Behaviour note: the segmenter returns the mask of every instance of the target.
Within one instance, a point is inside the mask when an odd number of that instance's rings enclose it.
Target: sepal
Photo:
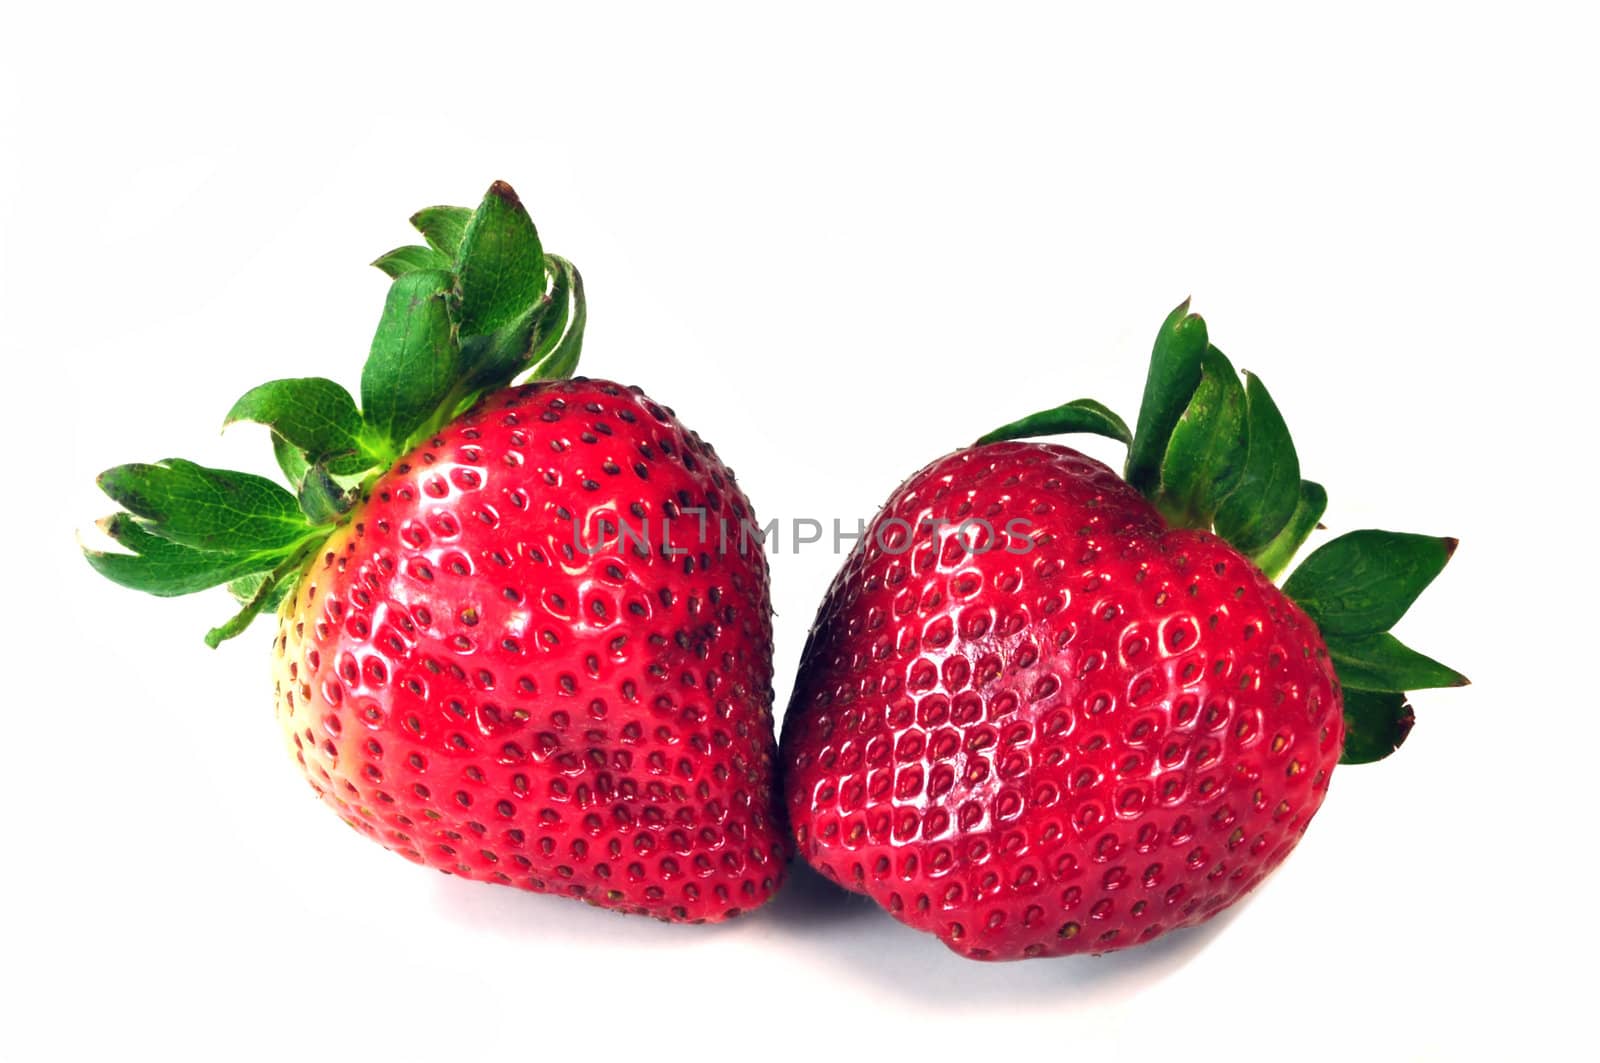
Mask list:
[[[1189,313],[1189,303],[1187,299],[1165,318],[1154,344],[1133,440],[1129,450],[1125,479],[1149,498],[1159,488],[1162,462],[1172,433],[1200,382],[1202,361],[1209,347],[1206,323],[1199,315]]]
[[[1418,689],[1467,685],[1467,677],[1410,648],[1388,633],[1452,557],[1457,542],[1451,539],[1367,529],[1348,533],[1322,546],[1297,567],[1283,584],[1283,591],[1306,611],[1321,631],[1344,694],[1346,732],[1344,762],[1365,763],[1387,756],[1403,742],[1415,719],[1406,692]]]
[[[1392,627],[1440,572],[1453,554],[1457,540],[1368,529],[1350,532],[1323,545],[1296,568],[1283,585],[1284,592],[1295,601],[1315,620],[1324,635],[1357,636],[1381,633]]]
[[[392,282],[361,378],[362,409],[367,424],[395,454],[400,452],[413,431],[432,416],[456,382],[459,354],[449,306],[455,280],[446,271],[430,270],[404,274]]]
[[[240,605],[246,605],[256,598],[264,584],[270,580],[270,572],[264,571],[231,581],[228,585],[228,591]],[[279,579],[272,587],[263,602],[261,612],[275,611],[287,595],[293,581],[288,579]]]
[[[976,439],[974,446],[1035,436],[1075,433],[1096,434],[1128,444],[1132,442],[1132,434],[1123,419],[1107,407],[1095,400],[1086,398],[1076,400],[1025,417],[996,429]]]
[[[1465,686],[1470,682],[1465,676],[1435,660],[1408,647],[1391,634],[1387,632],[1364,636],[1326,636],[1326,643],[1342,685],[1346,689],[1374,691],[1412,691],[1422,689]]]
[[[555,256],[547,256],[549,267],[548,285],[542,296],[515,321],[492,334],[467,338],[462,345],[461,374],[469,390],[487,390],[507,384],[525,373],[536,379],[553,379],[569,377],[577,365],[586,313],[581,278],[570,262]]]
[[[419,270],[449,270],[453,263],[452,259],[433,248],[415,245],[408,245],[394,249],[370,263],[392,278]]]
[[[1210,340],[1205,320],[1190,312],[1187,300],[1166,316],[1153,347],[1137,423],[1129,447],[1125,479],[1155,505],[1171,526],[1211,529],[1255,563],[1269,579],[1278,579],[1319,524],[1329,500],[1321,484],[1302,479],[1298,455],[1286,423],[1264,384],[1252,374],[1241,376]],[[1405,691],[1467,684],[1465,676],[1397,641],[1389,630],[1442,569],[1456,546],[1453,540],[1365,529],[1337,538],[1312,554],[1283,584],[1283,591],[1302,607],[1321,632],[1346,701],[1347,762],[1381,759],[1400,745],[1414,721]],[[1126,425],[1093,400],[1079,400],[1016,420],[980,438],[977,443],[1086,430],[1126,440]]]
[[[470,208],[455,206],[431,206],[418,211],[409,219],[412,226],[423,235],[429,246],[445,259],[445,269],[456,259],[465,229],[473,214]]]
[[[274,457],[287,482],[296,488],[303,480],[310,467],[310,463],[302,450],[290,443],[277,433],[272,431],[271,436]]]
[[[513,323],[537,302],[546,287],[545,257],[534,223],[510,185],[496,181],[463,229],[455,262],[459,303],[459,323],[462,336],[488,335]]]
[[[1239,482],[1246,454],[1245,421],[1245,394],[1236,370],[1221,351],[1209,346],[1202,359],[1200,381],[1169,437],[1160,472],[1160,487],[1153,501],[1173,524],[1190,527],[1210,527],[1218,509]]]
[[[350,509],[358,492],[348,491],[336,482],[326,465],[320,463],[311,467],[302,479],[296,494],[300,509],[312,524],[317,525],[335,522]]]
[[[1415,722],[1414,712],[1403,692],[1374,692],[1351,689],[1344,692],[1344,712],[1345,734],[1340,762],[1351,764],[1369,763],[1385,758],[1399,748],[1410,732]]]
[[[371,439],[361,413],[347,391],[335,382],[322,378],[294,378],[272,381],[252,389],[237,401],[223,422],[225,427],[243,420],[267,425],[277,436],[300,451],[307,465],[326,463],[332,473],[351,476],[382,463],[385,457],[377,451],[382,441]]]
[[[1297,454],[1286,423],[1259,377],[1246,372],[1243,392],[1245,405],[1245,458],[1237,484],[1215,512],[1215,532],[1249,556],[1266,547],[1290,523],[1300,499],[1300,472]]]
[[[527,377],[534,379],[565,379],[571,377],[578,367],[586,324],[586,303],[582,279],[573,263],[559,256],[547,255],[546,260],[552,279],[551,289],[543,308],[544,319],[531,355]]]
[[[206,468],[178,458],[155,464],[120,465],[101,474],[98,483],[104,492],[130,513],[143,519],[145,529],[164,539],[203,550],[240,553],[268,552],[288,546],[304,538],[311,530],[293,495],[266,478],[246,473]]]
[[[207,551],[179,544],[152,534],[129,513],[116,513],[98,522],[99,529],[128,552],[99,551],[85,547],[83,552],[90,565],[107,578],[123,586],[162,597],[175,597],[200,591],[272,568],[282,559],[282,554],[269,552],[251,553]]]
[[[444,206],[425,208],[410,219],[427,244],[397,247],[373,263],[393,278],[361,378],[360,407],[338,383],[319,377],[274,380],[249,391],[234,404],[223,425],[252,420],[268,427],[275,459],[293,491],[251,474],[209,469],[180,459],[115,467],[100,476],[100,486],[125,509],[101,524],[125,552],[84,549],[89,564],[115,582],[154,594],[175,596],[225,584],[242,605],[234,617],[206,635],[211,646],[242,631],[258,613],[275,608],[292,592],[312,554],[389,463],[447,422],[486,390],[509,384],[516,376],[566,377],[576,369],[586,317],[582,280],[569,261],[544,254],[534,224],[509,186],[496,181],[477,210]]]
[[[1326,491],[1319,483],[1302,479],[1299,485],[1298,496],[1295,508],[1287,523],[1271,540],[1250,556],[1253,562],[1271,579],[1276,580],[1288,566],[1303,544],[1319,526],[1328,502]]]

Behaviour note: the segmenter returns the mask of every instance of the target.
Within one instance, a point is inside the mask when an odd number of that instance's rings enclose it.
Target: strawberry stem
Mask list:
[[[235,615],[223,624],[206,632],[205,643],[214,650],[221,642],[240,634],[261,611],[282,580],[304,568],[314,552],[324,542],[323,537],[317,537],[306,542],[287,559],[268,574],[254,594]]]

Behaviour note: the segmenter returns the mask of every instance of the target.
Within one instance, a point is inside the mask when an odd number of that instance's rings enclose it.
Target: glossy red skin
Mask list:
[[[1014,441],[963,450],[934,462],[898,488],[836,577],[817,616],[785,722],[781,749],[786,803],[799,853],[819,870],[968,957],[993,960],[1116,950],[1207,920],[1251,889],[1291,851],[1322,801],[1343,740],[1341,694],[1315,625],[1247,560],[1210,533],[1169,529],[1146,501],[1106,467],[1066,447]],[[977,517],[992,522],[998,547],[981,554],[963,550],[956,528],[924,529],[906,548],[905,525]],[[1004,530],[1016,518],[1034,546]]]
[[[381,476],[349,525],[335,534],[284,608],[275,649],[276,710],[292,752],[316,792],[354,828],[414,861],[467,878],[576,897],[594,904],[675,921],[717,921],[762,904],[777,888],[788,855],[776,816],[768,566],[761,550],[716,549],[719,515],[735,526],[751,506],[711,448],[646,396],[608,381],[538,383],[492,395]],[[650,548],[615,542],[591,557],[577,549],[571,514],[584,519],[583,544],[596,548],[602,518],[651,529]],[[671,555],[660,533],[661,518],[691,505],[708,509],[707,540],[692,514],[671,520]]]

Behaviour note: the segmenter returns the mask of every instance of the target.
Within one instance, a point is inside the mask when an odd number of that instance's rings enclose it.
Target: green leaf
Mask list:
[[[1165,320],[1154,344],[1135,432],[1126,467],[1126,480],[1147,497],[1153,496],[1160,483],[1161,466],[1172,432],[1201,379],[1201,362],[1208,348],[1207,328],[1202,318],[1188,313],[1189,301],[1185,300]]]
[[[1285,421],[1259,378],[1245,372],[1246,454],[1238,483],[1216,511],[1215,532],[1246,555],[1267,545],[1290,522],[1300,498],[1300,473],[1297,455]]]
[[[260,592],[262,585],[272,578],[270,572],[263,571],[233,581],[228,584],[228,592],[242,605],[249,604]],[[287,577],[277,580],[261,605],[261,612],[275,612],[296,581]]]
[[[1316,528],[1327,507],[1327,493],[1320,484],[1310,481],[1301,481],[1295,510],[1290,519],[1271,541],[1249,556],[1268,577],[1275,580],[1288,566],[1299,549]]]
[[[468,390],[485,390],[503,386],[527,371],[542,380],[570,376],[577,363],[585,312],[581,279],[567,260],[551,256],[550,286],[538,302],[518,320],[488,336],[469,337],[462,345],[462,376]]]
[[[1161,487],[1155,503],[1176,525],[1209,528],[1218,507],[1239,481],[1245,458],[1245,394],[1238,375],[1226,357],[1214,347],[1209,347],[1203,359],[1201,380],[1187,406],[1171,433],[1160,473]]]
[[[1390,633],[1364,636],[1327,636],[1326,642],[1341,683],[1347,689],[1402,692],[1430,688],[1463,686],[1469,683],[1466,677],[1442,664],[1406,646]]]
[[[271,436],[274,455],[278,465],[291,485],[298,488],[310,466],[303,451],[293,445],[274,432]]]
[[[460,299],[459,316],[461,336],[488,335],[515,322],[531,308],[547,288],[544,255],[534,223],[509,185],[496,181],[466,226],[457,255],[456,269]]]
[[[532,346],[538,337],[537,314],[531,309],[522,318],[489,335],[468,337],[462,342],[461,355],[463,379],[466,388],[472,390],[487,390],[508,382],[530,359]]]
[[[410,218],[410,222],[424,237],[430,246],[447,259],[444,269],[456,259],[465,228],[473,213],[469,208],[453,206],[434,206],[420,210]]]
[[[1394,625],[1443,568],[1453,553],[1457,540],[1377,530],[1353,531],[1322,546],[1295,569],[1282,589],[1310,615],[1324,635],[1364,635],[1385,632]]]
[[[233,553],[252,553],[276,550],[303,540],[311,530],[292,495],[270,480],[245,473],[210,469],[179,459],[169,459],[159,464],[128,464],[105,471],[98,479],[99,486],[126,510],[146,520],[148,529],[162,538],[199,549]]]
[[[325,465],[317,464],[310,469],[302,480],[297,492],[297,499],[301,510],[313,524],[333,523],[350,509],[350,495],[333,479]]]
[[[205,637],[206,644],[214,649],[223,641],[242,633],[260,612],[281,601],[287,592],[286,584],[293,585],[310,556],[319,545],[320,539],[302,544],[257,583],[254,592],[244,603],[238,612],[224,624],[210,630]]]
[[[448,272],[429,270],[403,274],[392,283],[361,379],[362,406],[366,421],[398,452],[411,434],[437,408],[454,383],[459,358],[447,304],[454,280]]]
[[[1382,759],[1395,751],[1404,741],[1414,723],[1414,714],[1404,694],[1399,692],[1376,692],[1350,689],[1344,691],[1344,710],[1345,736],[1341,763],[1368,763]]]
[[[253,573],[270,569],[282,560],[283,552],[235,553],[205,551],[166,540],[150,533],[129,513],[117,513],[98,523],[107,535],[130,552],[124,553],[83,549],[90,565],[107,578],[120,585],[162,597],[172,597],[200,591]]]
[[[431,247],[409,245],[396,248],[380,257],[371,264],[383,271],[392,278],[417,270],[450,270],[453,265],[453,258]]]
[[[974,445],[979,445],[1034,436],[1070,433],[1091,433],[1114,439],[1126,444],[1132,443],[1132,435],[1125,422],[1106,406],[1092,399],[1079,399],[1017,420],[981,436]]]
[[[329,469],[342,474],[352,474],[380,464],[380,456],[368,452],[364,439],[364,423],[354,401],[341,385],[323,378],[292,378],[273,381],[254,388],[238,400],[224,421],[224,427],[240,421],[251,421],[269,426],[275,434],[304,453],[309,465],[329,460]]]
[[[529,359],[531,366],[527,374],[530,379],[564,379],[571,376],[579,364],[586,321],[586,303],[582,278],[571,262],[559,256],[549,255],[545,259],[553,277],[547,300],[549,305]]]

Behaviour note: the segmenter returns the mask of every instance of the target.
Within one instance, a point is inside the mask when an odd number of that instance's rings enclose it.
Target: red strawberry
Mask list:
[[[274,661],[277,713],[291,751],[316,792],[353,827],[413,860],[452,873],[677,921],[716,921],[764,903],[780,882],[787,849],[774,813],[770,608],[765,553],[736,537],[754,521],[748,501],[712,449],[636,388],[567,377],[576,363],[583,321],[582,286],[570,264],[545,254],[511,189],[497,183],[476,212],[435,207],[414,218],[431,246],[399,249],[379,261],[396,279],[363,378],[363,412],[330,380],[275,381],[244,396],[228,419],[266,422],[299,500],[266,480],[177,462],[110,469],[100,483],[126,510],[103,525],[131,554],[90,552],[89,561],[115,581],[165,595],[233,581],[247,607],[209,640],[236,635],[260,609],[281,600]],[[539,382],[502,390],[501,385],[530,368]]]
[[[890,497],[836,577],[817,615],[787,715],[781,749],[788,811],[801,855],[824,873],[973,959],[1005,959],[1120,949],[1208,919],[1257,885],[1294,847],[1323,800],[1336,762],[1374,759],[1395,749],[1411,723],[1402,690],[1466,681],[1384,633],[1447,560],[1453,541],[1360,531],[1324,546],[1280,589],[1270,580],[1319,520],[1326,496],[1302,481],[1287,431],[1258,379],[1244,386],[1185,304],[1162,327],[1136,438],[1106,407],[1083,399],[1012,424],[914,474]],[[1099,463],[1065,447],[1007,440],[1058,431],[1092,431],[1131,442],[1129,476],[1149,497]]]

